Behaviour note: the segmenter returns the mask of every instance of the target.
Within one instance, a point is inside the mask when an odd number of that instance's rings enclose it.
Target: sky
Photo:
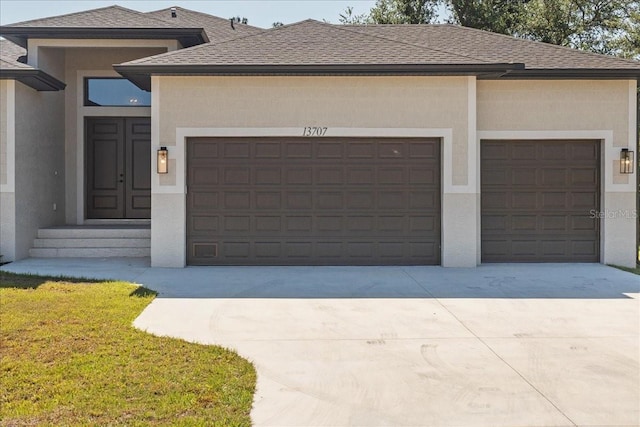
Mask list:
[[[250,25],[267,28],[271,27],[274,22],[281,22],[287,24],[310,18],[318,20],[326,20],[333,23],[338,23],[339,15],[349,6],[353,6],[355,15],[368,12],[375,3],[375,0],[195,0],[172,0],[168,1],[144,0],[61,0],[0,0],[0,21],[2,25],[34,19],[70,13],[118,4],[118,5],[143,12],[162,9],[173,6],[178,6],[207,13],[225,18],[236,16],[246,17]]]

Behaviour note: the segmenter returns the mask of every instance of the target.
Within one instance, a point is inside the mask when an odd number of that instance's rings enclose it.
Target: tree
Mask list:
[[[544,42],[607,54],[615,54],[624,55],[628,49],[621,40],[628,39],[633,44],[634,21],[635,16],[635,30],[637,35],[637,19],[638,5],[637,1],[621,0],[531,0],[526,6],[526,18],[522,23],[518,33],[523,37]]]
[[[525,6],[528,0],[478,0],[474,1],[462,0],[448,0],[448,6],[452,12],[452,17],[449,21],[468,27],[504,34],[514,34],[521,26],[522,21],[525,17]]]
[[[344,24],[424,24],[433,22],[437,17],[437,7],[440,0],[377,0],[375,5],[368,14],[354,15],[352,7],[348,7],[340,16],[339,21]]]
[[[617,40],[614,44],[614,48],[620,52],[620,56],[640,60],[640,5],[636,4],[634,9],[630,10],[629,17],[625,23],[625,30],[621,36]]]
[[[435,22],[439,8],[447,7],[451,14],[447,21],[470,27],[590,51],[640,59],[640,3],[636,0],[377,0],[375,5],[368,14],[354,15],[353,8],[348,8],[340,17],[340,23],[359,24],[375,23],[380,24],[419,24]]]
[[[372,23],[368,14],[363,14],[355,15],[353,7],[350,6],[345,9],[345,11],[339,15],[339,22],[343,24],[363,24]]]
[[[248,20],[246,17],[242,17],[242,18],[239,16],[230,18],[231,24],[248,24]]]

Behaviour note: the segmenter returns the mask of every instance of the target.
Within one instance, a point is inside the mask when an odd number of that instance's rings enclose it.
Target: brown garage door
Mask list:
[[[481,145],[482,255],[482,262],[599,262],[599,221],[594,217],[600,206],[599,142],[595,141],[483,141]]]
[[[187,223],[188,263],[192,265],[375,265],[440,264],[440,141],[435,139],[273,138],[193,138],[188,140],[188,170]]]

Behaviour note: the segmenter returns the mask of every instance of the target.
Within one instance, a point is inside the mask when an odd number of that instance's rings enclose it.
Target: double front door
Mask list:
[[[86,118],[86,215],[88,219],[143,219],[150,218],[151,198],[151,167],[150,118],[101,118]]]

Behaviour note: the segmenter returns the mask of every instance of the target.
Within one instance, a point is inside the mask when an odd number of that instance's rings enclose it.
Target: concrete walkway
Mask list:
[[[161,292],[159,296],[135,321],[135,325],[152,333],[233,348],[254,363],[258,371],[258,386],[252,416],[257,426],[640,426],[640,277],[601,265],[490,265],[472,269],[445,269],[437,267],[313,267],[149,269],[147,259],[135,260],[26,260],[3,267],[9,271],[127,279]]]

